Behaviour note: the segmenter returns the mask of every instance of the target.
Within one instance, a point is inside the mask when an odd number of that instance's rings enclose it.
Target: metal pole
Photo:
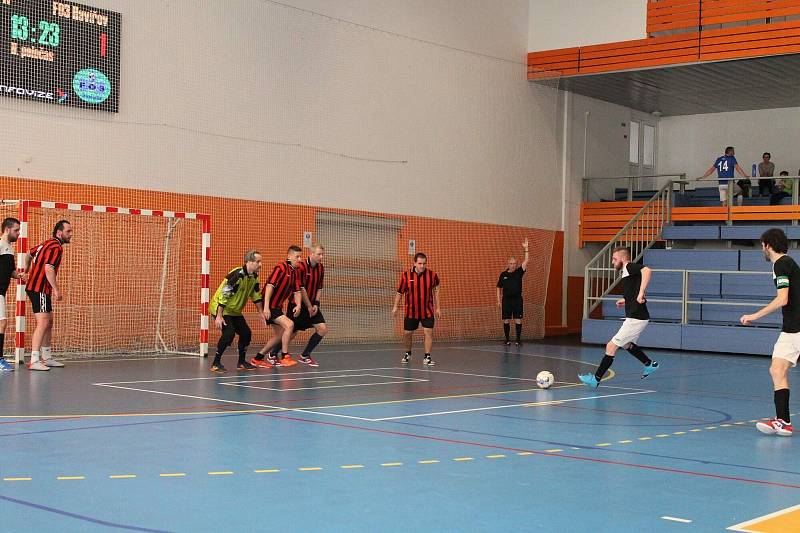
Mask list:
[[[733,194],[733,189],[734,183],[732,179],[729,179],[727,189],[727,225],[732,225],[732,205],[734,197]]]
[[[683,270],[683,275],[682,300],[682,313],[681,324],[688,324],[688,307],[689,291],[688,282],[689,274],[687,270]]]

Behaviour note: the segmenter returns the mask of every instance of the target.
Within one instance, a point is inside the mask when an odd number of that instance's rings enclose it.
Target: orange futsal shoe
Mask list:
[[[280,361],[281,366],[284,367],[293,366],[297,364],[297,361],[291,358],[291,354],[287,353],[288,354],[284,354]]]

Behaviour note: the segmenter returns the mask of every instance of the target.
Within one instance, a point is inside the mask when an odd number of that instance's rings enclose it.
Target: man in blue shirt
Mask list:
[[[742,204],[743,197],[741,188],[735,183],[732,182],[734,176],[734,169],[745,179],[750,178],[739,165],[735,157],[735,152],[734,147],[730,146],[725,148],[725,155],[717,158],[713,165],[698,179],[703,180],[715,171],[718,173],[720,202],[721,201],[723,207],[727,205],[728,184],[732,183],[733,189],[733,196],[739,196],[738,204]]]

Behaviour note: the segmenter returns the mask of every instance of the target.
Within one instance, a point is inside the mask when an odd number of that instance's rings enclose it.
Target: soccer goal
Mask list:
[[[73,225],[74,234],[71,243],[66,245],[58,274],[64,300],[55,303],[52,350],[59,356],[87,357],[177,354],[207,355],[211,217],[206,214],[26,200],[5,200],[0,207],[0,216],[18,218],[21,223],[20,237],[16,245],[18,271],[23,268],[25,255],[31,247],[49,238],[56,222],[65,218]],[[15,291],[9,290],[7,297],[7,317],[15,316],[16,334],[13,338],[16,362],[24,359],[26,331],[33,332],[34,318],[26,301],[25,284],[18,283]]]

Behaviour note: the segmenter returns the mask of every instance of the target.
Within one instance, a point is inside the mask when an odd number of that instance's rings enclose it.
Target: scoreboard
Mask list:
[[[32,100],[53,104],[115,112],[119,112],[121,14],[63,0],[0,0],[0,96]]]

